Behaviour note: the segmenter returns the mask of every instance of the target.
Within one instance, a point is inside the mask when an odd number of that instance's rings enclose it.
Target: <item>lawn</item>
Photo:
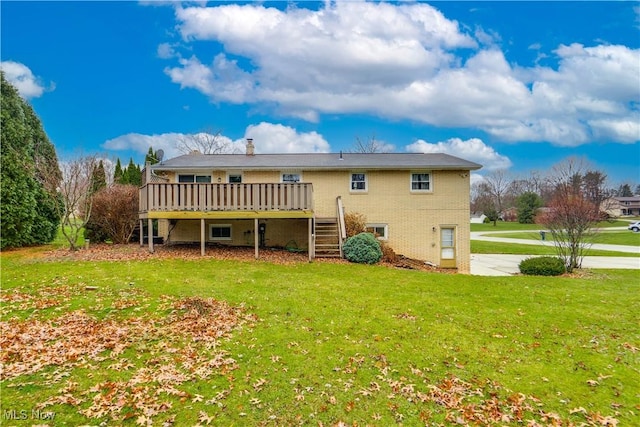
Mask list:
[[[640,246],[640,233],[636,233],[629,231],[603,231],[593,236],[593,239],[591,243],[598,244],[626,245],[633,246]],[[541,236],[539,231],[522,231],[519,232],[484,233],[484,236],[490,237],[513,238],[520,239],[541,240]],[[545,236],[546,240],[551,241],[552,237],[551,233],[546,233]]]
[[[635,271],[590,271],[574,277],[481,277],[325,262],[277,264],[261,261],[173,258],[113,261],[50,260],[42,249],[2,253],[2,319],[2,417],[39,416],[54,425],[173,425],[333,425],[343,422],[350,425],[449,425],[457,422],[480,425],[521,425],[533,420],[540,424],[567,425],[571,423],[636,425],[640,424],[640,335],[639,330],[640,288]]]

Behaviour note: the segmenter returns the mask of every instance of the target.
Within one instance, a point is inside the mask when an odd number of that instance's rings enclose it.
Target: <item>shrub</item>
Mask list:
[[[91,216],[86,226],[90,233],[84,236],[91,239],[102,240],[109,239],[114,243],[127,243],[129,240],[138,222],[138,187],[131,185],[124,185],[117,184],[101,190],[94,194]]]
[[[545,257],[528,258],[522,261],[519,265],[520,273],[528,275],[555,276],[563,274],[566,270],[564,263],[560,258],[547,256]]]
[[[398,256],[388,243],[385,241],[380,241],[379,239],[378,243],[379,242],[381,248],[382,254],[382,260],[386,262],[393,263],[397,262],[398,260]]]
[[[382,252],[380,244],[373,234],[367,232],[363,232],[347,239],[343,247],[345,258],[351,262],[359,263],[374,264],[380,261],[382,257]]]
[[[348,212],[350,213],[345,213],[344,217],[346,232],[346,237],[351,237],[363,232],[366,230],[366,218],[363,214],[355,212]]]

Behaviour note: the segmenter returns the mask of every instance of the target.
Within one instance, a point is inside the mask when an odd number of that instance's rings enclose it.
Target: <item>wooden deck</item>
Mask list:
[[[139,200],[139,219],[160,218],[177,218],[253,218],[262,217],[297,218],[313,218],[313,188],[311,183],[260,183],[250,184],[240,183],[236,184],[186,183],[165,183],[149,182],[140,187]]]

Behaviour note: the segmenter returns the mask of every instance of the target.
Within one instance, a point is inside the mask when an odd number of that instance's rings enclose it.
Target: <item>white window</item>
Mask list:
[[[366,224],[366,231],[371,233],[375,235],[379,240],[388,240],[388,224]]]
[[[367,177],[365,173],[351,173],[351,184],[350,188],[352,192],[363,191],[367,191]]]
[[[181,174],[179,175],[178,176],[178,182],[183,183],[210,183],[211,181],[211,175],[203,175],[185,174]]]
[[[286,172],[288,173],[282,173],[281,176],[281,182],[286,183],[294,183],[301,182],[302,180],[301,173],[296,172],[294,173]]]
[[[228,183],[242,183],[242,174],[240,173],[229,173],[228,176]]]
[[[426,172],[422,172],[418,173],[411,173],[411,191],[431,191],[431,174]]]
[[[209,227],[209,239],[213,241],[225,241],[232,240],[232,226],[229,224],[211,224]]]

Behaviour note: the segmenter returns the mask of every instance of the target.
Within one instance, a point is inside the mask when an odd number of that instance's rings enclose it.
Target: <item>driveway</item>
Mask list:
[[[471,254],[471,274],[483,276],[508,276],[519,273],[519,263],[524,259],[539,255],[482,254],[481,254]],[[599,269],[609,268],[614,269],[640,269],[640,257],[617,257],[595,256],[588,256],[583,259],[582,268]],[[471,232],[471,240],[479,240],[523,244],[553,246],[552,242],[536,240],[493,237],[486,236],[485,234],[493,234],[497,232]],[[614,245],[595,244],[591,246],[594,249],[612,250],[622,252],[634,253],[640,255],[640,247],[636,246]]]

